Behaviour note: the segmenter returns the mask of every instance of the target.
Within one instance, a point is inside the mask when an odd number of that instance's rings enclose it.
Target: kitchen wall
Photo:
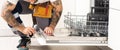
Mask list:
[[[120,38],[119,40],[120,36],[120,21],[119,23],[120,19],[120,8],[119,4],[120,6],[120,1],[118,0],[110,0],[110,9],[109,22],[110,20],[109,25],[109,46],[114,50],[120,50],[120,46],[119,48],[120,44]]]
[[[67,13],[70,12],[72,16],[73,15],[87,15],[87,14],[90,10],[90,0],[62,0],[63,4],[63,12],[60,20],[58,26],[57,24],[57,28],[64,28],[64,22],[63,24],[64,18],[64,16],[69,14]]]
[[[90,0],[62,0],[63,4],[62,2],[63,6],[63,12],[60,20],[58,24],[57,23],[57,28],[64,28],[64,22],[63,24],[64,19],[64,15],[67,15],[69,11],[70,12],[72,13],[70,14],[77,15],[85,15],[89,12],[90,8]],[[21,17],[26,27],[27,26],[32,26],[32,22],[31,15],[29,14],[23,15],[22,13]],[[6,30],[10,30],[5,21],[0,17],[0,30],[3,30],[3,29]],[[0,37],[2,35],[6,35],[6,33],[2,34],[0,34]],[[26,19],[30,19],[31,20],[26,20]],[[7,35],[9,35],[8,32]],[[1,6],[0,5],[0,7],[1,7]],[[31,22],[30,23],[30,21],[31,21]],[[2,31],[0,31],[0,32],[1,32]],[[10,35],[11,35],[11,34],[10,33]]]

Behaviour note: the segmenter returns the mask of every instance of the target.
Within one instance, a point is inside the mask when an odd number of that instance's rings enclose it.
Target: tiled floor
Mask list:
[[[18,42],[20,38],[18,37],[0,37],[0,50],[17,50],[16,46],[18,45]],[[33,42],[31,42],[31,46],[39,46],[39,42],[38,44],[37,42],[33,37],[31,41]]]
[[[16,45],[17,47],[18,43],[19,37],[0,37],[0,50],[17,50]]]

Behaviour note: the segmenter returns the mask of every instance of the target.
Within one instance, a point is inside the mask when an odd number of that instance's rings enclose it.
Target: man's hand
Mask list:
[[[45,33],[50,36],[53,35],[53,28],[51,27],[46,27],[44,30]]]
[[[31,35],[35,33],[35,29],[31,27],[26,27],[23,31],[23,33],[27,35]]]

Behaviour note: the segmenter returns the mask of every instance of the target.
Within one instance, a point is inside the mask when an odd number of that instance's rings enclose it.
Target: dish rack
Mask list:
[[[75,36],[88,37],[107,37],[108,35],[108,21],[94,21],[88,20],[87,15],[71,15],[70,13],[67,15],[65,15],[64,20],[64,26],[68,29],[69,29],[71,33],[70,32],[70,36]]]

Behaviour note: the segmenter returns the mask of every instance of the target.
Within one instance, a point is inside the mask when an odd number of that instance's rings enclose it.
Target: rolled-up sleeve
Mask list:
[[[19,0],[6,0],[9,2],[16,5]]]
[[[57,0],[50,0],[50,2],[55,2]]]

